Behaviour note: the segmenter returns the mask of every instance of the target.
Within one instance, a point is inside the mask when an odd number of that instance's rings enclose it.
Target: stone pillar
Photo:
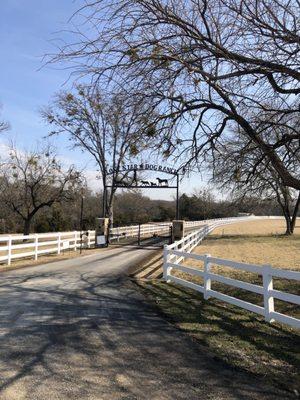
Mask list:
[[[173,243],[176,241],[180,240],[184,237],[185,231],[185,221],[183,220],[173,220],[172,231],[172,241]]]
[[[109,228],[108,230],[109,224],[109,218],[96,218],[95,235],[95,246],[98,247],[106,247],[108,244],[108,240]]]

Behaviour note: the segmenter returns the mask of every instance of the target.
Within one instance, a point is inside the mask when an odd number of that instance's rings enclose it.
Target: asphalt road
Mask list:
[[[123,247],[104,251],[80,258],[7,272],[0,274],[0,400],[40,399],[88,399],[121,400],[142,399],[160,400],[169,399],[281,399],[286,397],[253,378],[236,372],[207,355],[205,349],[168,323],[143,298],[126,274],[130,266],[149,253],[151,249],[138,249]]]

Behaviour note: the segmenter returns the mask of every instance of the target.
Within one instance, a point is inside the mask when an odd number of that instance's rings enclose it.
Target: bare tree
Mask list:
[[[9,129],[9,125],[6,121],[0,120],[0,133],[5,131]],[[0,107],[1,109],[1,104]]]
[[[65,171],[54,152],[48,145],[47,147],[26,153],[19,151],[14,147],[11,147],[9,157],[1,166],[1,173],[0,188],[1,190],[0,199],[3,204],[20,218],[21,218],[24,224],[23,234],[27,236],[30,232],[31,224],[34,217],[39,211],[46,207],[50,207],[57,203],[73,199],[74,190],[80,181],[79,173],[72,167]]]
[[[227,192],[230,191],[234,198],[240,200],[255,197],[271,201],[275,200],[280,207],[285,218],[286,224],[286,234],[289,235],[293,234],[295,227],[300,204],[300,192],[286,186],[270,162],[267,162],[262,155],[260,149],[251,142],[247,141],[246,142],[243,137],[239,140],[233,141],[228,141],[227,145],[222,147],[222,151],[219,151],[218,156],[213,159],[214,167],[214,175],[212,180],[217,183],[220,189]]]
[[[8,123],[4,122],[5,121],[0,121],[0,133],[7,130],[9,127]]]
[[[74,44],[64,47],[53,60],[60,62],[71,61],[79,73],[91,73],[98,82],[121,85],[129,95],[136,93],[150,98],[159,116],[157,120],[164,120],[168,130],[162,131],[165,154],[177,154],[186,162],[199,166],[209,153],[214,153],[216,145],[230,134],[237,131],[260,148],[263,158],[270,162],[285,186],[300,190],[299,166],[296,172],[288,168],[285,158],[295,156],[289,149],[298,146],[297,155],[299,155],[299,130],[289,126],[289,120],[299,115],[300,76],[299,67],[300,38],[299,1],[280,0],[129,0],[100,0],[88,2],[81,10],[81,16],[85,11],[87,24],[93,27],[91,36],[81,34]],[[282,132],[278,128],[278,136],[270,138],[268,132],[271,127],[287,127]],[[266,117],[257,121],[256,115],[261,112]],[[170,131],[170,124],[174,124]]]
[[[104,215],[109,217],[112,224],[113,218],[113,203],[117,183],[125,185],[131,181],[126,171],[123,167],[125,162],[135,158],[145,150],[153,134],[148,125],[152,114],[146,103],[137,101],[131,102],[120,93],[105,96],[97,87],[80,86],[76,88],[75,93],[63,92],[57,95],[53,105],[42,112],[44,117],[54,128],[52,134],[67,133],[74,147],[78,147],[87,152],[93,157],[101,173],[103,189],[108,185],[112,187],[104,197],[107,201],[104,205]]]

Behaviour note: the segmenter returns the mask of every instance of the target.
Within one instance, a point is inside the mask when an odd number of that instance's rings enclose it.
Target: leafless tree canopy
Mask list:
[[[6,121],[0,120],[0,133],[9,129],[9,125]],[[0,104],[0,108],[1,110],[1,106]]]
[[[160,132],[166,154],[181,155],[183,159],[198,165],[211,153],[215,153],[217,146],[238,132],[260,148],[262,158],[271,164],[286,186],[300,190],[299,163],[296,170],[290,169],[286,159],[299,156],[299,130],[289,123],[299,115],[300,73],[299,69],[300,21],[299,16],[300,2],[295,0],[99,0],[88,3],[78,12],[86,16],[86,22],[90,29],[77,37],[77,42],[63,48],[53,61],[71,61],[79,73],[91,73],[97,82],[122,87],[131,97],[135,93],[147,97],[157,112],[157,121],[164,121],[166,129]],[[276,135],[268,135],[272,129],[276,129]]]
[[[0,121],[0,133],[8,129],[9,127],[8,123],[4,122],[5,121]]]
[[[12,146],[8,159],[3,162],[1,166],[0,177],[0,197],[1,203],[22,219],[24,223],[24,235],[29,234],[32,220],[35,215],[42,209],[46,207],[50,207],[54,204],[63,201],[71,200],[76,187],[80,182],[80,177],[77,171],[72,166],[65,172],[52,149],[48,146],[28,153],[21,152]]]
[[[239,139],[228,141],[226,146],[222,146],[222,152],[219,152],[218,157],[213,159],[214,167],[213,166],[214,173],[213,182],[217,184],[221,190],[228,193],[228,190],[234,198],[240,201],[252,197],[268,199],[270,204],[275,201],[279,205],[286,221],[286,234],[293,234],[300,203],[300,192],[285,185],[277,172],[273,167],[271,162],[267,160],[263,157],[259,147],[246,140],[242,135]],[[290,160],[285,161],[291,170],[294,170],[293,165],[290,165]]]
[[[58,94],[52,106],[43,111],[43,115],[53,128],[52,134],[67,133],[73,145],[89,153],[94,159],[100,171],[103,187],[110,183],[113,187],[109,192],[108,201],[105,207],[105,214],[110,215],[112,211],[112,206],[115,190],[114,183],[126,179],[126,174],[122,169],[123,164],[141,154],[148,146],[150,140],[155,133],[149,124],[152,117],[152,111],[143,100],[131,102],[121,93],[105,95],[96,87],[91,87],[79,85],[73,93],[65,92]],[[108,174],[111,167],[114,174]]]

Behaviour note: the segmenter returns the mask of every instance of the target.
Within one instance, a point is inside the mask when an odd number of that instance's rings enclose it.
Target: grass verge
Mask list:
[[[150,301],[155,303],[165,317],[199,341],[205,347],[205,351],[212,353],[216,358],[225,362],[233,367],[261,377],[270,383],[290,392],[298,396],[300,391],[299,382],[300,359],[299,355],[300,341],[300,336],[294,329],[276,323],[272,324],[265,323],[262,317],[214,299],[204,300],[202,295],[192,290],[159,281],[145,281],[137,283]]]

